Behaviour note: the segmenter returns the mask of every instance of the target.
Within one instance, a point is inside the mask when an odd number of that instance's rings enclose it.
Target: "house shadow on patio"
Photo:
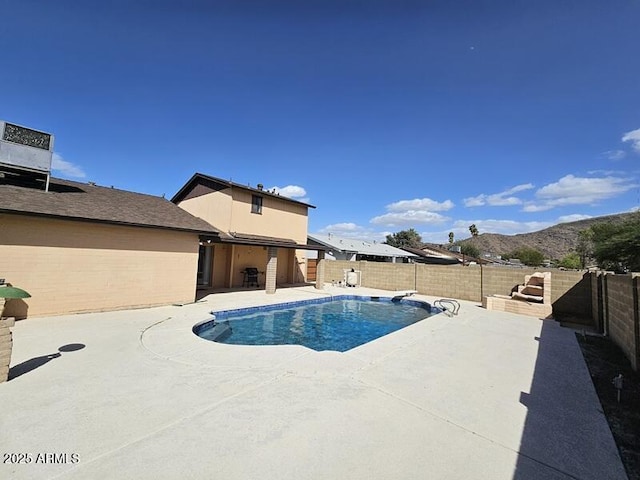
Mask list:
[[[61,346],[57,352],[37,357],[32,358],[10,368],[8,378],[8,380],[11,380],[34,370],[44,365],[57,358],[61,357],[62,353],[76,351],[85,348],[85,345],[80,343],[74,343]]]
[[[518,459],[513,476],[513,480],[578,478],[583,479],[627,479],[626,475],[615,444],[573,330],[564,328],[555,320],[543,320],[540,336],[536,339],[539,344],[533,379],[528,393],[521,392],[520,402],[527,407],[527,414],[522,434]]]

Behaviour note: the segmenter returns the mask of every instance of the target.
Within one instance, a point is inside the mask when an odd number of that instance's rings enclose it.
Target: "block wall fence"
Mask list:
[[[361,286],[389,290],[415,290],[424,295],[481,302],[483,297],[495,294],[508,295],[519,285],[524,283],[524,277],[537,271],[548,271],[552,272],[551,297],[554,318],[596,328],[599,332],[609,336],[624,352],[636,371],[640,366],[640,274],[617,275],[609,272],[566,271],[555,269],[513,268],[473,265],[468,266],[452,265],[399,264],[361,261],[324,261],[324,281],[328,283],[343,280],[345,270],[353,269],[361,272]]]

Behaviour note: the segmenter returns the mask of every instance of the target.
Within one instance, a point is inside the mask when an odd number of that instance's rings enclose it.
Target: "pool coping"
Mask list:
[[[359,295],[350,294],[346,295],[335,295],[318,298],[286,302],[261,306],[243,307],[233,309],[219,310],[212,310],[210,313],[212,318],[208,320],[202,320],[193,325],[193,332],[197,335],[198,331],[213,323],[228,321],[228,316],[251,314],[258,312],[264,312],[294,308],[302,306],[319,304],[342,300],[360,300],[392,302],[395,297],[372,295]],[[428,309],[431,314],[439,313],[443,310],[438,309],[425,300],[404,298],[399,300],[407,304],[423,308]]]

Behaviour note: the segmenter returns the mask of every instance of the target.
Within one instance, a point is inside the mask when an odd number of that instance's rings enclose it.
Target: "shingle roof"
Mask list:
[[[21,186],[0,183],[0,212],[7,213],[43,216],[84,221],[188,231],[196,233],[219,233],[216,229],[203,220],[192,215],[166,199],[150,195],[54,178],[51,178],[49,191]]]

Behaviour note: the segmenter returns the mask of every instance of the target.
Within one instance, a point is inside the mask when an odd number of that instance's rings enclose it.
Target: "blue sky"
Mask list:
[[[559,222],[638,209],[640,199],[640,1],[487,1],[317,0],[295,1],[133,0],[128,1],[0,0],[0,119],[55,134],[54,176],[171,197],[196,171],[250,185],[260,183],[318,207],[309,213],[309,231],[380,240],[398,230],[415,228],[426,241],[445,243],[451,230],[458,240],[469,236],[468,226],[475,223],[481,233],[520,233],[541,229]]]

